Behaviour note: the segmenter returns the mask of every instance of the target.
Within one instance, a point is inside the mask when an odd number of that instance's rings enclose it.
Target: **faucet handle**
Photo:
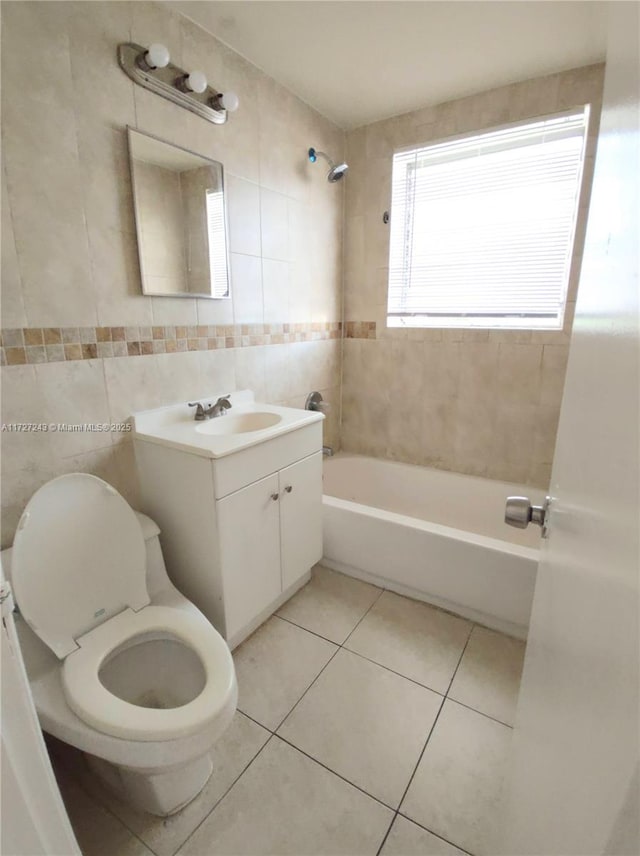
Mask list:
[[[205,415],[205,411],[203,405],[199,402],[192,403],[188,403],[188,407],[196,407],[196,411],[195,418],[197,420],[203,420]]]

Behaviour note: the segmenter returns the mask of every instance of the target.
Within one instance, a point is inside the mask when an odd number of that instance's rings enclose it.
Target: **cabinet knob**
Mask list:
[[[279,493],[276,492],[276,493],[271,494],[271,498],[273,501],[277,501],[279,498]]]
[[[291,493],[293,489],[293,486],[290,485],[285,487],[285,492],[287,493]]]

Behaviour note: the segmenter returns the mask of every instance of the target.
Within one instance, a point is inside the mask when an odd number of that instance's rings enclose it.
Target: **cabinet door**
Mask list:
[[[282,589],[286,589],[309,570],[312,566],[322,558],[322,453],[318,452],[280,471],[279,476],[280,508],[280,530],[282,573]]]
[[[216,502],[221,564],[223,583],[226,639],[230,638],[250,622],[281,593],[279,518],[279,500],[271,498],[278,494],[278,475],[273,474]]]

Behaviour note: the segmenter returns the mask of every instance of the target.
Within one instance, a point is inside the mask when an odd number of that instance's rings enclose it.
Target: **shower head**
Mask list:
[[[343,163],[333,166],[330,170],[327,176],[327,180],[332,183],[340,180],[344,177],[347,172],[349,168],[347,164],[343,162]]]
[[[334,183],[342,179],[347,172],[349,168],[347,164],[343,162],[339,164],[335,164],[324,152],[310,148],[308,151],[308,155],[310,162],[315,163],[319,156],[325,159],[329,165],[330,169],[327,175],[327,179],[330,183]]]

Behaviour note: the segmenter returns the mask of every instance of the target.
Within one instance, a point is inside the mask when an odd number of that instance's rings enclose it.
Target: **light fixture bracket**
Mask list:
[[[123,71],[136,83],[215,124],[224,124],[229,116],[226,110],[213,108],[209,102],[218,98],[220,93],[208,85],[204,92],[200,94],[179,89],[178,84],[189,73],[171,63],[162,68],[150,68],[139,60],[145,56],[147,48],[134,43],[123,43],[118,46],[118,62]]]

